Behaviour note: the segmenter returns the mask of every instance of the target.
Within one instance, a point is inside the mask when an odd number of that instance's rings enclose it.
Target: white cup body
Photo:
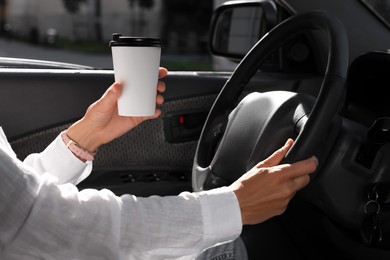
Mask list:
[[[161,54],[161,48],[153,46],[111,46],[112,52],[114,73],[116,82],[120,82],[123,86],[122,94],[118,100],[118,112],[120,116],[150,116],[155,114],[158,76]]]

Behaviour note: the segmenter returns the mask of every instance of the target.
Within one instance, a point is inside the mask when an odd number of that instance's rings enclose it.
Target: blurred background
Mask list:
[[[162,39],[164,44],[161,65],[173,70],[212,70],[212,60],[207,47],[209,25],[213,9],[224,0],[96,0],[0,0],[0,56],[51,60],[63,62],[75,63],[105,69],[112,69],[111,53],[108,45],[113,33],[131,36],[157,37]]]

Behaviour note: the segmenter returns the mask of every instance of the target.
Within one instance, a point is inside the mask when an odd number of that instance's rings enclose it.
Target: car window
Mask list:
[[[361,0],[363,4],[365,4],[382,22],[386,24],[386,25],[390,30],[390,0]]]
[[[213,8],[213,1],[207,0],[112,0],[108,1],[98,0],[89,1],[85,0],[0,0],[0,57],[15,58],[24,58],[72,63],[106,69],[112,69],[111,52],[108,45],[113,33],[132,36],[155,37],[162,38],[164,45],[162,56],[161,65],[174,70],[211,70],[211,57],[208,50],[208,29]]]

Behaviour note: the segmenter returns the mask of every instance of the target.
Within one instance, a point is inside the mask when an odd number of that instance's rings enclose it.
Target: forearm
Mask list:
[[[238,237],[241,232],[242,226],[238,203],[233,193],[229,191],[225,188],[199,193],[191,193],[187,192],[183,193],[178,196],[162,197],[154,196],[147,198],[137,198],[137,202],[132,201],[135,197],[127,196],[122,197],[123,203],[122,208],[125,215],[123,226],[124,234],[133,234],[129,236],[120,239],[129,245],[133,245],[137,253],[135,254],[141,259],[160,259],[161,256],[176,258],[187,256],[185,259],[193,259],[204,250],[219,243],[230,241]]]
[[[2,242],[3,256],[8,257],[28,257],[28,254],[52,257],[56,259],[67,259],[71,258],[88,259],[97,255],[105,259],[182,259],[186,257],[191,260],[204,249],[218,243],[236,238],[241,233],[241,224],[238,210],[231,193],[223,191],[219,194],[197,194],[185,193],[180,196],[166,197],[137,198],[129,195],[118,197],[108,190],[84,190],[79,192],[75,186],[70,184],[57,185],[50,180],[31,175],[19,178],[13,182],[19,186],[21,178],[25,185],[25,194],[8,204],[7,219],[3,216],[12,232],[3,232],[3,236],[12,233],[12,238]],[[226,216],[226,211],[218,211],[213,205],[218,204],[222,209],[227,202],[231,205],[233,200],[232,212]],[[228,221],[229,215],[234,221]],[[13,176],[18,176],[13,172]]]

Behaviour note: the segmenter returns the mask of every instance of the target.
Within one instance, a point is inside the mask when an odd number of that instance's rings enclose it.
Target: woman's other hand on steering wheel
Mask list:
[[[291,164],[279,164],[285,156],[293,144],[293,140],[289,139],[284,146],[276,151],[269,157],[255,166],[231,185],[230,187],[236,195],[240,206],[242,219],[242,224],[255,224],[260,223],[274,216],[282,214],[286,209],[289,202],[298,190],[306,186],[310,180],[309,174],[315,171],[319,161],[314,157]]]

